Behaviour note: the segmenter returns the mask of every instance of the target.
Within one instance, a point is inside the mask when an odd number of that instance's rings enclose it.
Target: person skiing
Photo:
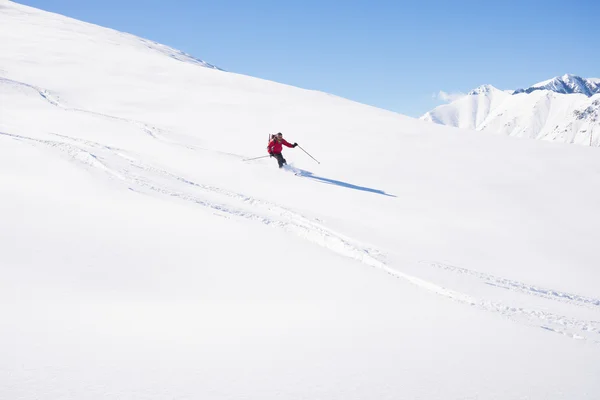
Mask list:
[[[288,164],[282,155],[282,144],[290,148],[294,148],[299,145],[296,143],[291,144],[284,139],[282,133],[280,132],[275,135],[272,135],[267,147],[268,152],[271,157],[275,157],[278,162],[279,168],[282,168],[284,164]]]

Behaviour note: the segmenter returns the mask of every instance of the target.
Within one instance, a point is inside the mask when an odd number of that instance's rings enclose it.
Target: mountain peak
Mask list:
[[[583,94],[590,97],[600,92],[600,82],[595,79],[588,79],[572,74],[565,74],[565,75],[553,78],[536,84],[526,89],[517,89],[513,94],[526,93],[530,93],[539,90],[547,90],[562,94],[575,94],[573,93]]]
[[[451,103],[438,106],[424,115],[421,119],[439,124],[474,130],[501,133],[512,136],[534,138],[589,145],[595,141],[600,131],[600,79],[586,78],[571,74],[565,74],[533,85],[528,88],[514,91],[500,90],[490,85],[483,85],[469,92],[467,96]],[[570,94],[581,94],[576,97]],[[512,95],[521,93],[518,97]]]
[[[489,84],[484,84],[474,89],[467,93],[467,95],[477,95],[482,94],[489,93],[496,90],[500,90]]]

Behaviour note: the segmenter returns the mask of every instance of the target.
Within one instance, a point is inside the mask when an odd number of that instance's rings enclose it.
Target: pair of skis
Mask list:
[[[309,153],[305,150],[299,145],[296,146],[299,148],[316,162],[319,164],[321,163],[316,159]],[[270,155],[264,155],[266,156],[262,156],[251,158],[245,159],[242,161],[249,161],[270,157]],[[269,142],[272,140],[274,135],[269,134]]]

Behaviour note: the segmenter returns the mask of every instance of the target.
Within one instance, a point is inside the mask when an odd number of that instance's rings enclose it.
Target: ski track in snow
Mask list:
[[[459,274],[469,275],[477,278],[483,281],[487,284],[502,288],[548,299],[563,302],[580,306],[593,307],[591,308],[600,307],[600,299],[564,292],[557,290],[532,285],[517,281],[499,277],[493,275],[471,270],[464,268],[440,263],[424,261],[420,263]]]
[[[1,132],[0,135],[22,142],[53,149],[71,161],[93,172],[99,171],[133,191],[142,194],[174,198],[201,206],[220,216],[250,220],[286,231],[341,255],[381,270],[397,278],[404,279],[421,288],[461,303],[504,316],[514,321],[537,327],[576,339],[590,340],[595,343],[600,343],[600,322],[582,320],[554,314],[549,312],[507,305],[503,303],[479,299],[403,272],[386,264],[381,253],[339,233],[333,231],[318,222],[277,204],[214,186],[198,183],[164,169],[140,161],[138,156],[128,151],[108,146],[95,142],[56,133],[49,133],[58,140],[46,140]],[[594,308],[600,307],[600,299],[543,288],[463,268],[432,262],[422,262],[430,266],[459,274],[474,277],[487,284],[548,299]],[[81,109],[64,106],[58,97],[47,90],[28,84],[0,77],[0,82],[34,90],[50,104],[65,110],[118,121],[131,125],[153,138],[166,144],[179,146],[192,150],[209,150],[180,143],[166,138],[167,131],[142,122]],[[215,151],[222,154],[233,155],[229,153]],[[292,172],[299,172],[292,168]]]
[[[0,77],[0,84],[6,84],[31,90],[35,92],[50,104],[66,111],[86,114],[92,116],[126,123],[131,125],[152,138],[167,144],[185,148],[189,150],[196,150],[211,151],[241,158],[240,155],[225,152],[221,152],[214,150],[210,150],[197,146],[181,143],[168,138],[170,132],[164,129],[139,121],[83,109],[66,106],[60,100],[60,96],[54,94],[49,90],[15,80]]]

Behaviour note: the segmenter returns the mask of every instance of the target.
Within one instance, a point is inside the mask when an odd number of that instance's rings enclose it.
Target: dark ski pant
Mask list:
[[[272,153],[272,156],[276,158],[279,165],[279,168],[282,168],[283,165],[288,163],[286,162],[287,161],[283,158],[282,153]]]

